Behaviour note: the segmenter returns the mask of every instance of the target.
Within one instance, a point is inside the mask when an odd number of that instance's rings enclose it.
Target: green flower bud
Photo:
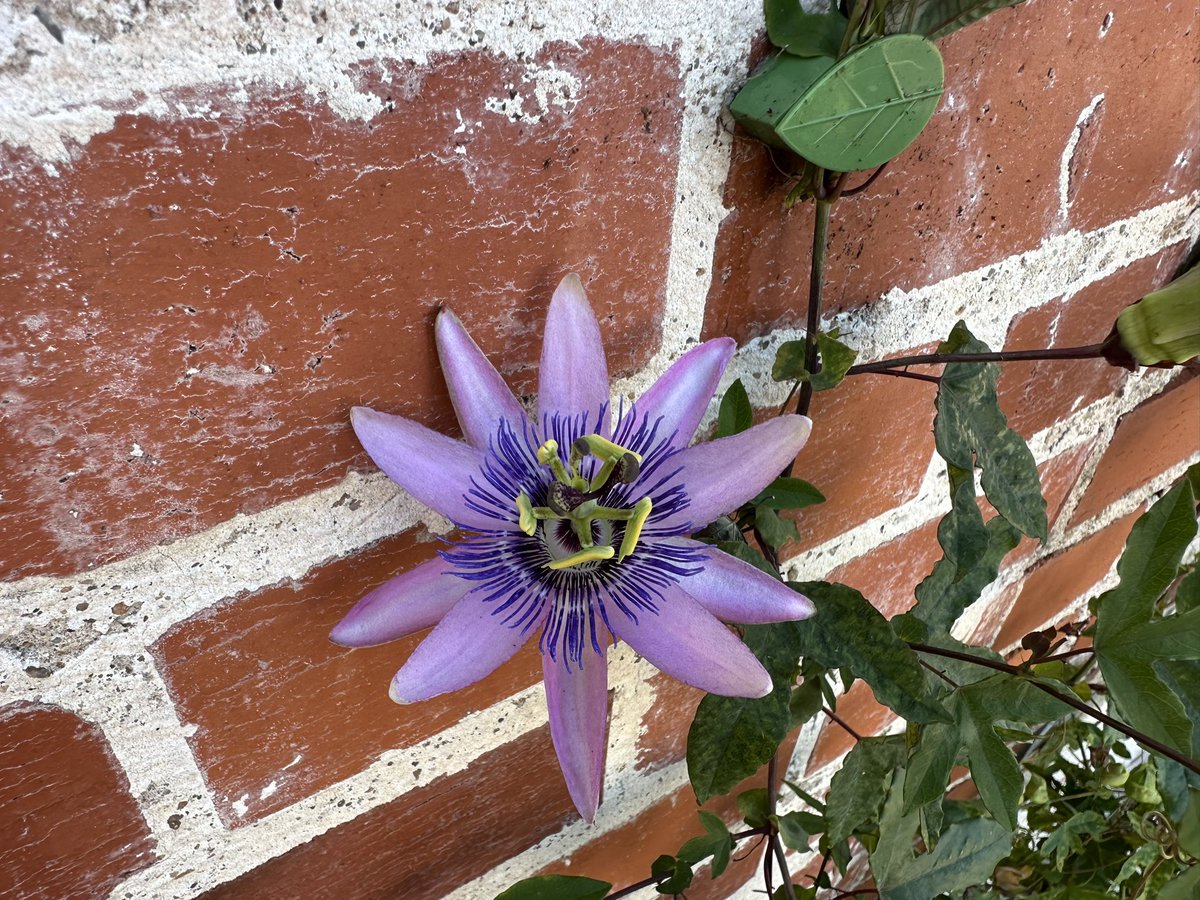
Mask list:
[[[1116,326],[1121,345],[1139,365],[1180,364],[1200,355],[1200,266],[1196,266],[1166,286],[1149,294],[1137,303],[1125,309],[1117,319]]]

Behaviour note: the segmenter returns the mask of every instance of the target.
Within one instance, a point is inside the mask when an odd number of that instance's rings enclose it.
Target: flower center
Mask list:
[[[515,498],[521,530],[533,537],[540,528],[551,559],[545,566],[555,569],[594,565],[614,557],[621,562],[634,551],[643,526],[652,509],[651,498],[644,497],[628,508],[607,507],[598,503],[614,478],[624,484],[631,484],[639,475],[642,456],[595,434],[588,434],[573,442],[567,464],[562,461],[557,440],[547,440],[537,451],[539,463],[549,467],[555,479],[549,487],[546,506],[534,506],[524,491]],[[580,474],[580,464],[587,455],[595,458],[602,464],[590,480]],[[614,547],[614,522],[626,522],[619,550]]]

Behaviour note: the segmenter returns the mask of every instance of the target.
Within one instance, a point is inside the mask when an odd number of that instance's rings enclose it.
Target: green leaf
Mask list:
[[[763,506],[755,509],[755,527],[758,533],[773,549],[777,550],[788,542],[799,538],[799,533],[794,522],[781,517],[770,507]]]
[[[687,761],[689,777],[699,803],[727,792],[770,760],[790,728],[791,720],[789,702],[798,667],[793,637],[787,626],[773,625],[747,626],[744,633],[744,641],[771,674],[774,686],[772,693],[760,699],[725,697],[709,694],[700,702],[688,735]]]
[[[995,731],[992,718],[973,685],[954,693],[951,704],[967,754],[972,778],[987,809],[998,822],[1011,832],[1016,826],[1016,812],[1023,785],[1020,767],[1013,753]]]
[[[882,615],[857,591],[844,585],[819,582],[809,582],[791,585],[814,602],[816,613],[812,618],[788,625],[796,637],[796,646],[801,656],[810,657],[826,668],[848,667],[855,675],[868,683],[878,701],[909,721],[925,722],[949,719],[948,714],[930,693],[916,654],[898,638]]]
[[[1158,808],[1162,803],[1163,799],[1157,788],[1157,771],[1152,758],[1137,766],[1130,772],[1123,786],[1126,795],[1137,803]]]
[[[1200,566],[1181,578],[1176,594],[1176,609],[1178,613],[1184,613],[1200,607]]]
[[[785,341],[777,350],[772,369],[772,379],[777,382],[798,381],[808,377],[808,373],[805,366],[806,342],[802,340]]]
[[[1106,827],[1104,816],[1094,810],[1087,810],[1075,814],[1050,834],[1041,846],[1040,851],[1043,856],[1053,855],[1057,871],[1062,872],[1068,857],[1083,850],[1083,837],[1097,837],[1102,834]]]
[[[556,875],[543,875],[522,880],[507,889],[497,896],[495,900],[602,900],[610,891],[612,887],[610,883],[578,876]]]
[[[1156,900],[1194,900],[1200,893],[1200,864],[1192,864],[1189,868],[1177,875],[1159,891]]]
[[[656,889],[662,894],[680,894],[689,887],[693,879],[693,870],[685,861],[667,854],[656,857],[651,866],[651,874],[656,880]]]
[[[799,509],[825,502],[825,497],[817,488],[802,479],[791,477],[779,477],[750,502],[756,507],[762,506],[777,510],[786,509]]]
[[[1150,842],[1139,847],[1126,859],[1113,882],[1113,886],[1120,885],[1130,878],[1142,872],[1159,857],[1161,852],[1158,843]]]
[[[887,9],[887,32],[892,33],[920,33],[932,40],[939,39],[982,18],[993,11],[1019,4],[1022,0],[892,0]]]
[[[717,427],[713,438],[729,436],[745,431],[753,425],[753,411],[745,388],[740,378],[732,383],[722,398],[718,412]]]
[[[878,818],[893,772],[904,763],[905,751],[904,737],[899,736],[865,738],[857,742],[846,756],[842,766],[832,778],[826,801],[827,836],[835,844],[849,837],[855,829]]]
[[[808,13],[802,9],[799,0],[765,0],[764,9],[767,32],[771,43],[793,55],[804,57],[837,56],[844,33],[848,24],[846,19],[835,7],[824,13]]]
[[[998,402],[996,388],[1001,367],[991,363],[960,362],[947,364],[941,379],[935,404],[937,413],[934,424],[935,444],[938,452],[947,463],[961,470],[972,471],[977,463],[982,470],[981,481],[984,493],[1000,514],[1024,534],[1045,540],[1047,533],[1046,504],[1041,492],[1036,463],[1024,440],[1010,428]],[[939,352],[988,353],[988,345],[976,339],[961,321],[955,325],[948,340],[939,348]]]
[[[817,166],[840,172],[874,168],[898,155],[919,135],[937,107],[943,88],[943,63],[935,45],[917,35],[896,35],[875,40],[859,47],[819,76],[775,125],[775,132],[787,146]]]
[[[922,727],[918,741],[908,761],[905,782],[903,811],[906,816],[921,806],[941,799],[944,794],[962,742],[957,726],[945,723],[935,722]]]
[[[809,846],[809,839],[812,835],[819,834],[825,831],[826,827],[824,819],[820,816],[804,811],[794,811],[785,815],[776,817],[781,839],[788,848],[795,850],[807,850]]]
[[[820,711],[822,703],[821,689],[817,680],[806,678],[804,682],[792,692],[789,704],[791,717],[791,727],[795,728],[807,722]]]
[[[1161,679],[1154,663],[1169,659],[1195,659],[1200,612],[1195,611],[1155,620],[1156,603],[1175,578],[1182,556],[1197,531],[1195,501],[1190,483],[1184,479],[1136,521],[1117,569],[1120,582],[1096,600],[1095,652],[1106,686],[1122,717],[1134,727],[1186,754],[1192,752],[1192,723],[1181,700]]]
[[[766,788],[756,788],[745,791],[738,795],[736,802],[740,813],[746,824],[752,828],[761,828],[766,826],[769,817],[768,794]]]
[[[730,833],[722,820],[714,814],[706,811],[699,811],[699,818],[707,834],[702,836],[691,838],[682,846],[677,855],[678,859],[693,867],[704,859],[713,857],[710,865],[711,877],[715,879],[723,873],[729,864],[734,843]]]
[[[880,900],[928,900],[943,893],[958,893],[970,886],[980,884],[990,876],[996,865],[1011,850],[1011,834],[995,821],[977,818],[953,823],[943,831],[936,848],[918,856],[913,856],[913,836],[917,828],[917,813],[903,815],[904,771],[900,770],[893,781],[880,822],[880,839],[869,860],[880,892]]]
[[[814,391],[830,390],[840,384],[857,357],[857,352],[838,340],[835,335],[821,332],[817,336],[820,359],[820,370],[811,377],[812,386]]]
[[[956,561],[947,556],[938,561],[930,575],[919,584],[916,590],[918,603],[910,612],[934,630],[948,631],[969,606],[979,599],[985,587],[996,579],[1003,559],[1020,542],[1020,533],[1004,518],[996,515],[985,525],[986,549],[977,557],[961,557]],[[943,521],[952,517],[952,512]]]

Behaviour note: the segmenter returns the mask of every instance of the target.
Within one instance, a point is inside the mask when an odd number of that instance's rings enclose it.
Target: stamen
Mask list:
[[[545,567],[554,570],[561,570],[586,563],[602,561],[612,558],[615,554],[614,548],[610,546],[595,546],[583,549],[572,555],[545,563]]]
[[[632,510],[632,515],[626,527],[618,558],[619,563],[633,553],[643,527],[652,510],[652,502],[650,497],[644,497],[635,504]]]
[[[639,464],[642,460],[641,456],[618,445],[596,434],[588,434],[574,441],[574,447],[587,447],[586,453],[593,455],[605,462],[619,460],[627,453],[635,457]]]
[[[519,526],[522,531],[531,537],[535,534],[537,526],[537,520],[534,514],[531,502],[527,495],[523,491],[516,497],[515,501],[519,514]]]

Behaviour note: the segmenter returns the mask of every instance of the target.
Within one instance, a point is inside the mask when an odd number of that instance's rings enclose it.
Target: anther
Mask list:
[[[652,510],[652,502],[650,497],[644,497],[635,504],[631,511],[632,515],[627,524],[618,557],[618,562],[622,561],[632,553],[636,547],[642,529]]]
[[[612,558],[615,553],[614,548],[610,546],[595,546],[583,549],[567,557],[547,562],[544,567],[556,570],[561,570],[586,563],[606,560]]]

